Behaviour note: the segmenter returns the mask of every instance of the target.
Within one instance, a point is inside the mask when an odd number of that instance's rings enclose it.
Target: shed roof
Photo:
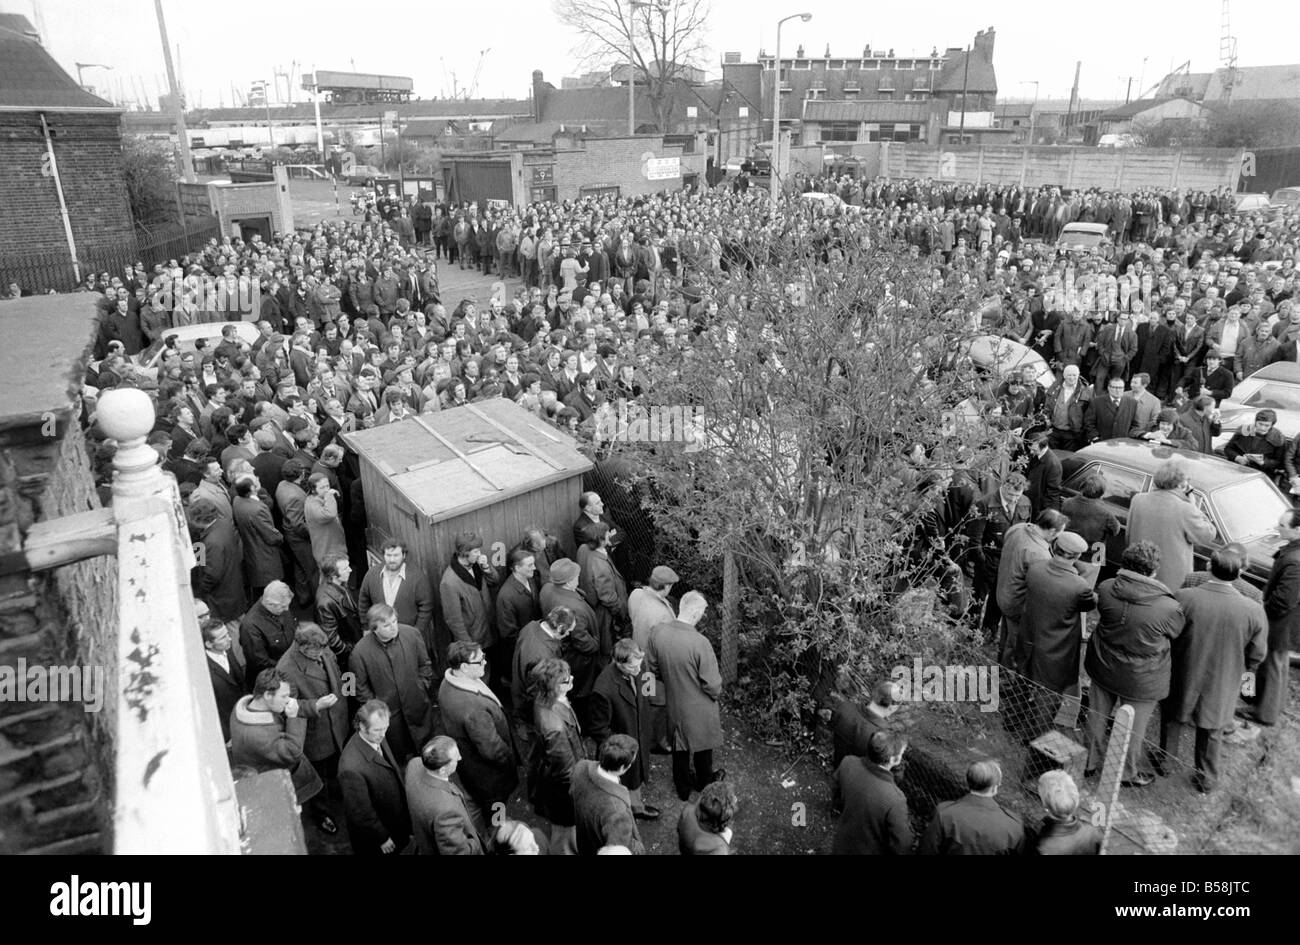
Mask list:
[[[344,435],[345,442],[375,467],[432,524],[583,474],[594,465],[577,450],[577,444],[568,434],[553,428],[505,399],[494,399]]]
[[[0,24],[0,109],[54,109],[115,112],[120,111],[108,102],[87,92],[76,83],[34,38]]]

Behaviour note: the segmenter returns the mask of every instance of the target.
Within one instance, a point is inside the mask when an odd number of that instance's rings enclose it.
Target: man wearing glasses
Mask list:
[[[518,783],[517,767],[519,759],[510,722],[499,699],[485,682],[486,660],[483,649],[471,641],[457,641],[450,645],[447,655],[448,666],[438,692],[442,732],[455,740],[461,756],[457,771],[466,794],[467,806],[479,832],[483,834],[498,805],[504,815],[505,805]]]

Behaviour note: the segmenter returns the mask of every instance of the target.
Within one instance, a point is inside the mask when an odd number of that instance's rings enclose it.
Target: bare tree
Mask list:
[[[657,0],[648,4],[629,0],[555,0],[554,10],[581,38],[574,52],[584,69],[612,68],[628,63],[630,54],[633,74],[638,85],[645,89],[653,110],[655,123],[661,132],[669,131],[670,117],[678,101],[682,80],[690,67],[703,65],[706,51],[705,32],[710,13],[709,0]]]

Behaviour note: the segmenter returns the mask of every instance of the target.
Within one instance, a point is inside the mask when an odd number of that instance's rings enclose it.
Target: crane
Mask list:
[[[488,48],[481,51],[479,59],[472,82],[466,93],[466,99],[472,98],[477,91],[482,67],[485,56],[492,50]]]
[[[1230,0],[1223,0],[1221,17],[1220,60],[1224,67],[1223,90],[1223,101],[1225,105],[1229,103],[1236,80],[1237,50],[1237,39],[1231,34],[1230,23]]]

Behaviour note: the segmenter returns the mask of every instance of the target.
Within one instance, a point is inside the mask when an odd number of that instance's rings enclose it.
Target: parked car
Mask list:
[[[1065,225],[1058,237],[1056,244],[1057,250],[1108,255],[1113,252],[1114,246],[1106,224],[1081,222],[1072,222]]]
[[[1234,195],[1234,210],[1238,213],[1246,213],[1267,211],[1271,204],[1269,195],[1261,193],[1243,193]]]
[[[241,321],[239,322],[224,322],[188,325],[166,330],[159,338],[137,356],[139,365],[147,369],[155,369],[161,356],[162,350],[168,339],[175,339],[175,347],[182,353],[194,350],[196,340],[206,338],[210,347],[215,348],[221,341],[221,333],[226,324],[234,324],[239,341],[252,345],[259,336],[259,331],[255,323]]]
[[[370,165],[355,165],[352,172],[345,176],[345,183],[349,186],[372,186],[375,180],[385,177],[384,171]]]
[[[1293,209],[1300,208],[1300,185],[1280,188],[1274,191],[1271,196],[1271,204],[1286,209]]]
[[[1195,569],[1204,570],[1215,547],[1236,541],[1248,548],[1249,566],[1243,577],[1261,587],[1267,580],[1274,553],[1282,544],[1275,527],[1282,513],[1293,506],[1275,483],[1260,470],[1247,469],[1219,457],[1152,444],[1142,440],[1122,438],[1096,442],[1076,452],[1057,451],[1063,467],[1063,488],[1067,494],[1077,494],[1086,478],[1099,473],[1107,486],[1103,497],[1125,529],[1132,496],[1152,490],[1155,470],[1171,459],[1179,459],[1188,473],[1193,503],[1213,522],[1217,533],[1214,542],[1194,549]],[[1116,565],[1127,542],[1123,539],[1111,543],[1107,550],[1108,560]]]
[[[976,367],[989,371],[1002,381],[1014,371],[1019,372],[1024,365],[1035,367],[1037,381],[1046,391],[1057,380],[1049,365],[1039,354],[1027,346],[1010,339],[991,334],[976,336],[967,345],[965,353]]]
[[[1300,364],[1282,360],[1265,366],[1240,382],[1234,387],[1231,397],[1222,401],[1220,408],[1222,433],[1214,441],[1215,452],[1221,452],[1234,433],[1238,432],[1245,423],[1253,423],[1255,415],[1260,409],[1271,408],[1278,414],[1277,428],[1290,439],[1300,433]]]

